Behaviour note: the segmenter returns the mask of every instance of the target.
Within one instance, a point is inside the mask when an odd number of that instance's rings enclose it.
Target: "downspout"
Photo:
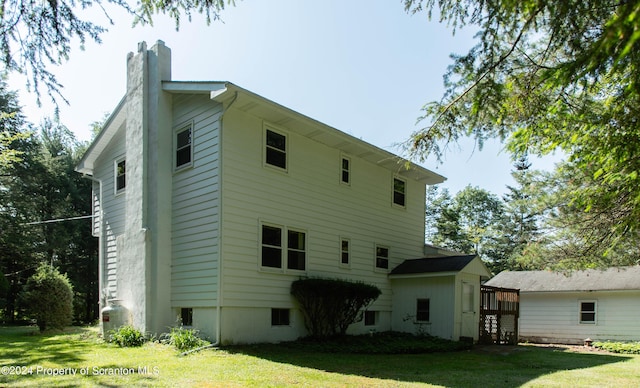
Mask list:
[[[100,302],[100,310],[106,306],[106,301],[108,297],[106,289],[101,288],[105,286],[104,275],[105,274],[104,265],[105,242],[104,235],[104,218],[103,187],[102,179],[95,178],[91,175],[84,173],[82,177],[91,181],[99,183],[99,212],[98,216],[100,221],[98,233],[99,243],[98,258],[99,272]],[[92,209],[95,209],[95,205],[92,203]]]
[[[238,97],[238,92],[235,91],[234,97],[225,108],[223,104],[223,109],[220,116],[219,141],[219,154],[220,161],[219,168],[220,170],[219,175],[221,180],[220,185],[221,194],[220,197],[219,232],[218,255],[218,283],[217,296],[216,319],[217,323],[216,332],[216,339],[215,346],[219,345],[221,341],[221,333],[222,329],[221,320],[222,291],[223,274],[222,255],[223,223],[223,199],[222,190],[224,190],[222,179],[224,178],[223,169],[223,120],[224,116],[230,107],[231,107]]]

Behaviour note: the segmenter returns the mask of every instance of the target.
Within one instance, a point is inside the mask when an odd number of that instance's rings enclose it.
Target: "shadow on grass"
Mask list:
[[[50,361],[57,364],[71,364],[82,360],[81,355],[90,348],[91,344],[85,341],[73,341],[61,339],[60,334],[82,337],[90,335],[90,330],[85,328],[70,328],[63,331],[39,333],[37,327],[26,327],[0,327],[1,336],[0,353],[0,366],[23,365],[33,366],[42,364]]]
[[[531,346],[489,347],[475,347],[470,350],[422,354],[351,354],[318,352],[307,349],[275,345],[232,346],[229,351],[253,356],[275,362],[341,374],[405,382],[426,383],[450,387],[471,387],[480,386],[503,387],[518,387],[541,376],[560,371],[588,368],[629,360],[628,357],[615,355],[571,352],[563,348],[540,348]]]

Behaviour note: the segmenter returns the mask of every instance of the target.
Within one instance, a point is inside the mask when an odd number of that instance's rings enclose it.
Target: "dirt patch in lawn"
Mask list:
[[[614,354],[613,353],[591,346],[556,344],[540,344],[526,343],[528,344],[512,345],[475,345],[471,351],[482,354],[491,354],[508,355],[522,351],[525,351],[529,347],[547,348],[548,350],[584,353]]]

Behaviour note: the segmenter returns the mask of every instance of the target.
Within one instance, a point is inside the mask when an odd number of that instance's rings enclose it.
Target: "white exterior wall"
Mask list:
[[[114,164],[117,159],[124,156],[126,151],[124,127],[118,130],[117,134],[96,163],[96,167],[93,177],[102,181],[102,199],[104,223],[104,259],[103,268],[99,268],[100,291],[101,299],[105,297],[109,299],[118,298],[117,287],[117,255],[116,238],[124,233],[125,210],[126,190],[117,194],[115,192],[115,171]],[[94,214],[100,214],[100,202],[98,197],[94,210]],[[99,186],[94,183],[94,195],[99,196]],[[95,221],[100,222],[97,216]]]
[[[174,112],[173,125],[174,133],[186,124],[192,123],[193,166],[177,171],[173,174],[172,217],[172,239],[171,306],[177,308],[212,307],[216,305],[218,288],[217,282],[219,246],[219,216],[220,212],[219,161],[219,120],[222,107],[209,99],[207,95],[175,95],[173,108]]]
[[[640,291],[596,291],[592,292],[540,293],[520,292],[520,299],[519,337],[521,341],[553,343],[571,343],[582,344],[584,339],[622,341],[635,341],[640,340]],[[581,324],[579,315],[580,301],[597,301],[596,324],[585,323]]]
[[[223,283],[222,338],[226,342],[246,341],[238,327],[248,321],[258,332],[250,337],[252,341],[274,341],[267,312],[272,308],[295,308],[296,304],[289,291],[291,282],[303,276],[317,276],[358,280],[377,285],[383,293],[370,309],[379,311],[381,322],[388,322],[378,330],[390,330],[391,288],[386,271],[375,269],[375,244],[390,247],[389,270],[408,258],[421,257],[424,243],[424,212],[425,184],[407,179],[407,208],[403,209],[392,205],[392,186],[394,174],[388,170],[365,161],[353,155],[344,155],[351,158],[351,182],[349,186],[340,183],[341,152],[297,134],[294,128],[271,126],[287,136],[288,171],[282,171],[263,165],[264,139],[263,120],[231,108],[225,115],[223,127],[222,268]],[[307,256],[306,271],[262,269],[260,265],[260,230],[262,222],[305,231],[307,238]],[[292,320],[291,330],[280,328],[278,339],[293,339],[306,334],[302,322]],[[351,266],[340,266],[340,238],[350,239],[351,245]],[[352,330],[369,331],[362,325],[353,325]]]
[[[454,339],[455,287],[455,275],[449,276],[424,277],[393,279],[393,330],[411,333],[423,333],[447,339]],[[417,322],[415,318],[418,299],[430,299],[430,322]]]

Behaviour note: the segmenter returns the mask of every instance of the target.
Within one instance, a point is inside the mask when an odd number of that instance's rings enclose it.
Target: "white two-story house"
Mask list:
[[[350,333],[401,329],[408,332],[407,317],[423,326],[443,315],[423,311],[438,305],[420,284],[434,279],[433,274],[422,278],[417,273],[389,275],[391,271],[407,259],[424,258],[425,186],[441,183],[444,177],[228,82],[191,82],[171,81],[171,52],[160,40],[150,49],[143,43],[127,57],[127,92],[76,168],[94,182],[94,234],[100,238],[99,281],[105,307],[108,300],[117,299],[127,310],[132,324],[148,332],[164,332],[180,317],[184,324],[195,327],[215,341],[229,343],[291,340],[305,335],[304,320],[290,292],[291,281],[304,277],[326,277],[363,281],[378,286],[383,293],[367,311],[364,320],[351,326]],[[473,333],[465,333],[461,322],[451,319],[451,330],[434,334],[455,339],[461,336],[477,337],[477,316]],[[479,276],[489,275],[483,265],[471,257],[468,261],[475,295],[479,295]],[[449,288],[448,304],[462,298],[462,286]],[[442,274],[454,284],[458,279],[458,271]],[[406,300],[395,309],[394,300],[406,294]],[[394,294],[395,284],[403,291]]]

